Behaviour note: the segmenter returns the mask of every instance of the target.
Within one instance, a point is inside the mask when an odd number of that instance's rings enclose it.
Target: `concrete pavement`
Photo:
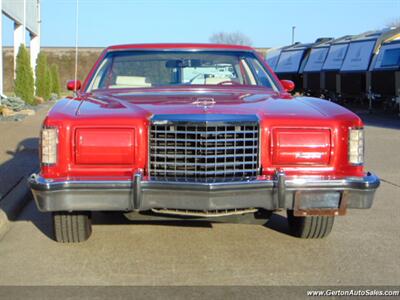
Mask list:
[[[350,210],[347,216],[336,218],[332,234],[324,240],[302,240],[289,236],[285,219],[279,215],[274,216],[266,226],[235,224],[221,224],[178,222],[157,223],[129,222],[118,214],[98,213],[94,215],[93,235],[87,242],[80,244],[58,244],[51,240],[52,232],[49,214],[39,213],[31,201],[0,242],[0,285],[366,285],[400,285],[400,218],[400,154],[400,121],[395,119],[391,121],[367,116],[369,120],[366,132],[367,152],[367,168],[377,173],[383,180],[372,210]]]

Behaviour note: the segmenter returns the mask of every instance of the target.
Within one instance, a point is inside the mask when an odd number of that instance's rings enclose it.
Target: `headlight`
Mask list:
[[[47,165],[51,164],[55,164],[57,161],[57,154],[58,134],[58,130],[55,128],[43,128],[41,134],[41,163]]]
[[[364,132],[363,128],[350,128],[349,133],[349,153],[348,151],[349,158],[349,163],[355,165],[360,165],[364,163]]]

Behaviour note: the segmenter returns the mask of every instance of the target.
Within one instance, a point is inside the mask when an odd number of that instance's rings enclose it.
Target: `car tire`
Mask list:
[[[332,229],[334,222],[334,216],[308,216],[304,217],[294,216],[293,210],[287,210],[287,216],[290,232],[295,236],[301,238],[308,239],[312,239],[323,238],[329,235]]]
[[[53,215],[53,224],[55,240],[62,243],[77,243],[85,241],[90,237],[92,231],[91,224],[91,214],[86,212],[54,212]]]

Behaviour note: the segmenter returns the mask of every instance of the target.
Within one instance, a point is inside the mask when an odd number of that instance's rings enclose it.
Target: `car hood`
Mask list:
[[[331,117],[335,115],[348,115],[349,111],[327,101],[308,97],[292,97],[287,94],[279,94],[268,89],[260,88],[247,89],[232,87],[228,89],[196,89],[184,90],[180,89],[156,90],[146,90],[119,92],[96,92],[88,95],[83,98],[76,112],[77,117],[111,116],[116,117],[140,117],[149,118],[154,115],[163,114],[242,114],[256,115],[260,118],[267,117],[283,117],[281,116],[318,119]]]

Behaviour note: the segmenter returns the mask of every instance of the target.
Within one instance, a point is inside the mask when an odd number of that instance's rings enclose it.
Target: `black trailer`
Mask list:
[[[392,110],[399,111],[400,99],[400,33],[399,35],[387,40],[381,46],[373,60],[370,70],[371,74],[370,79],[370,96],[371,102],[381,102],[388,108]]]
[[[322,72],[322,68],[327,56],[332,40],[317,45],[312,48],[309,56],[304,68],[303,73],[303,86],[304,92],[308,95],[318,97],[324,96],[323,95],[321,87]]]
[[[318,38],[315,43],[304,44],[300,43],[296,43],[291,46],[285,47],[281,52],[277,63],[275,68],[275,72],[280,79],[285,79],[290,80],[294,82],[296,87],[295,92],[303,93],[303,72],[305,65],[307,61],[312,48],[317,45],[325,42],[332,39],[330,38]]]
[[[350,42],[355,36],[351,35],[347,35],[340,38],[331,41],[328,53],[322,68],[321,71],[321,92],[324,97],[325,98],[333,101],[337,101],[338,92],[336,91],[340,90],[340,77],[339,72],[341,68],[347,52]]]
[[[340,79],[336,93],[341,99],[345,99],[347,101],[356,100],[360,100],[362,101],[368,99],[367,74],[373,55],[373,51],[379,37],[382,33],[381,31],[372,31],[360,35],[352,39],[352,40],[349,44],[346,55],[339,73],[340,75]]]
[[[340,81],[338,86],[337,93],[342,99],[351,100],[368,100],[371,108],[371,102],[372,100],[370,91],[371,79],[371,74],[369,71],[372,59],[379,49],[383,42],[399,33],[400,28],[395,29],[387,29],[365,33],[353,38],[349,44],[347,52],[340,71]]]

